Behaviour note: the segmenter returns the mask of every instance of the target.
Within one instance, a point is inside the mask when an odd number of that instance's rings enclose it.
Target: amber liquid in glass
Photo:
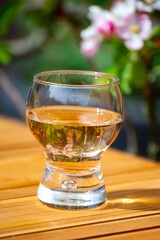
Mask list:
[[[78,107],[72,106],[43,106],[45,107],[36,108],[31,110],[27,112],[27,121],[32,133],[39,142],[43,145],[47,159],[49,164],[59,168],[62,168],[68,171],[72,171],[76,172],[89,170],[89,169],[98,167],[100,163],[100,156],[115,139],[120,131],[123,121],[123,117],[119,114],[115,112],[99,108]]]

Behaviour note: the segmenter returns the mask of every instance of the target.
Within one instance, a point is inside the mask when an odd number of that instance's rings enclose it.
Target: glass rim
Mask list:
[[[99,88],[115,86],[119,84],[120,83],[118,78],[112,75],[106,73],[95,71],[77,70],[54,70],[50,71],[47,71],[41,72],[37,74],[35,74],[33,80],[40,83],[47,85],[51,85],[63,87],[80,88]],[[100,84],[93,84],[89,85],[89,84],[84,85],[76,84],[72,85],[74,84],[57,83],[51,82],[44,80],[39,79],[40,76],[44,76],[49,75],[47,76],[54,75],[56,74],[62,74],[60,75],[66,74],[70,74],[85,75],[92,76],[103,77],[108,78],[114,80],[112,83]]]

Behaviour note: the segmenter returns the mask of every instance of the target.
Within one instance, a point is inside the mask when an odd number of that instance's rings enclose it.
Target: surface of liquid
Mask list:
[[[46,106],[44,107],[36,108],[31,110],[27,112],[27,119],[29,127],[32,133],[45,149],[45,152],[49,162],[55,166],[65,168],[63,167],[73,170],[76,168],[89,168],[96,167],[99,163],[100,156],[103,151],[114,141],[118,134],[121,128],[123,120],[123,117],[119,114],[115,112],[103,109],[97,108],[78,107],[72,106]]]

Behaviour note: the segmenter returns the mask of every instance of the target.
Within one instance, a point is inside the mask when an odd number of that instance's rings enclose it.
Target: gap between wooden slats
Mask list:
[[[26,196],[35,194],[35,186],[30,186],[27,188],[12,189],[10,190],[17,191],[17,197],[19,190],[22,190],[18,198],[12,199],[13,193],[7,191],[8,197],[10,194],[10,199],[1,201],[2,220],[4,220],[1,225],[2,229],[5,234],[22,233],[63,227],[69,227],[81,224],[89,224],[102,221],[102,222],[129,217],[136,217],[144,214],[149,215],[159,211],[159,195],[158,189],[159,183],[159,169],[157,169],[157,165],[141,158],[126,154],[113,150],[107,150],[103,157],[102,166],[109,193],[109,200],[98,209],[82,211],[76,213],[72,213],[73,218],[67,220],[68,212],[47,208],[46,206],[42,206],[35,197],[20,197],[24,194]],[[14,187],[34,184],[38,183],[41,177],[44,161],[42,163],[42,155],[39,156],[38,152],[40,148],[24,124],[17,124],[12,121],[5,120],[1,126],[1,138],[3,144],[1,146],[2,167],[1,172],[10,177],[8,183],[10,188]],[[32,152],[27,154],[26,147],[30,147]],[[2,161],[4,158],[8,161],[8,165]],[[8,180],[1,175],[1,180]],[[147,186],[146,179],[150,179]],[[36,148],[32,149],[35,143]],[[149,189],[151,186],[156,189]],[[142,195],[146,195],[143,200]],[[129,202],[134,198],[135,198],[133,202]],[[157,191],[158,193],[158,197],[156,198]],[[56,215],[56,219],[54,218],[54,214]],[[140,189],[140,183],[142,184]],[[30,173],[30,178],[28,173]],[[5,193],[2,198],[4,198]]]
[[[100,232],[100,236],[97,237],[96,230],[97,229],[95,226],[94,232],[95,234],[86,238],[82,237],[79,237],[79,235],[74,233],[74,235],[72,235],[72,232],[68,233],[66,229],[65,231],[64,229],[60,232],[58,232],[54,230],[42,232],[14,236],[14,239],[19,240],[26,240],[30,239],[35,240],[44,240],[48,239],[53,240],[65,240],[69,239],[70,240],[74,239],[81,240],[83,239],[88,240],[159,240],[160,232],[160,227],[157,227],[148,229],[144,229],[129,231],[124,232],[120,233],[119,232],[114,234],[101,234]],[[9,240],[13,240],[13,237],[6,237],[4,238],[1,239]],[[83,230],[79,229],[78,232],[82,231]]]
[[[152,179],[154,180],[144,181],[138,182],[138,184],[136,184],[136,187],[134,182],[121,184],[111,185],[106,186],[107,191],[109,199],[118,198],[122,197],[123,198],[127,198],[134,195],[137,199],[137,195],[139,196],[140,193],[141,197],[145,195],[145,197],[150,198],[157,198],[160,203],[160,191],[159,193],[160,185],[160,180],[158,179]],[[14,199],[22,197],[35,196],[37,192],[38,187],[38,183],[37,185],[23,187],[19,187],[7,189],[0,190],[0,200]]]
[[[140,230],[138,230],[130,232],[121,233],[106,235],[102,236],[97,238],[98,237],[93,237],[85,238],[85,240],[159,240],[160,238],[160,227],[155,228]],[[44,240],[45,238],[44,236],[40,237],[39,235],[39,239]],[[27,239],[26,236],[22,236],[22,240]],[[33,240],[38,239],[38,238],[34,238],[34,236],[33,235]],[[48,239],[52,240],[52,236]],[[17,240],[20,238],[18,236]],[[76,240],[80,240],[80,237],[79,239]],[[10,238],[9,239],[7,238],[9,240]]]
[[[34,158],[33,162],[31,157],[26,157],[26,159],[6,162],[0,161],[0,189],[14,188],[16,187],[34,185],[39,183],[41,179],[42,175],[45,166],[45,162],[42,158],[40,162],[40,158]],[[159,179],[160,173],[160,168],[154,168],[150,170],[148,169],[136,172],[137,171],[128,172],[130,171],[126,169],[125,173],[119,173],[112,175],[108,169],[107,173],[102,167],[102,170],[104,174],[104,180],[107,186],[108,186],[116,184],[124,184],[130,182],[134,182],[143,181],[147,179],[151,180],[156,178]]]
[[[53,209],[43,205],[38,201],[36,197],[24,197],[16,198],[0,201],[0,214],[1,222],[0,229],[4,234],[13,233],[17,234],[22,231],[26,232],[44,230],[69,226],[76,224],[83,224],[87,221],[94,222],[98,222],[104,219],[105,221],[128,217],[144,215],[149,215],[155,213],[160,213],[160,190],[155,187],[157,183],[146,181],[146,183],[129,184],[120,191],[118,184],[116,189],[112,190],[111,185],[108,195],[108,201],[100,207],[93,209],[89,210],[75,211],[70,211]],[[71,220],[67,220],[68,217]]]
[[[99,222],[88,221],[90,220],[85,221],[85,216],[82,222],[79,217],[77,222],[76,220],[73,225],[70,221],[69,225],[65,225],[63,219],[59,224],[59,229],[56,229],[54,221],[52,226],[50,226],[50,230],[48,229],[44,229],[44,223],[43,228],[35,229],[28,229],[25,231],[22,229],[14,229],[13,232],[2,233],[0,237],[16,235],[20,235],[21,239],[27,239],[29,236],[32,239],[43,239],[44,236],[47,239],[53,239],[53,236],[55,240],[64,239],[86,239],[92,237],[97,237],[99,236],[119,234],[128,231],[143,230],[148,228],[159,227],[160,225],[160,215],[152,215],[148,216],[138,215],[134,216],[134,214],[124,218],[122,213],[122,218],[118,216],[117,218],[111,219],[107,219],[99,217]],[[26,233],[28,235],[22,235]],[[34,232],[34,234],[30,233]]]

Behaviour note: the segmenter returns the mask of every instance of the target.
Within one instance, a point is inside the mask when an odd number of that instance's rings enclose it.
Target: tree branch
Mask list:
[[[12,83],[9,78],[4,71],[0,68],[0,85],[5,92],[11,100],[15,106],[20,116],[24,119],[25,117],[25,103],[20,93],[19,92]]]

